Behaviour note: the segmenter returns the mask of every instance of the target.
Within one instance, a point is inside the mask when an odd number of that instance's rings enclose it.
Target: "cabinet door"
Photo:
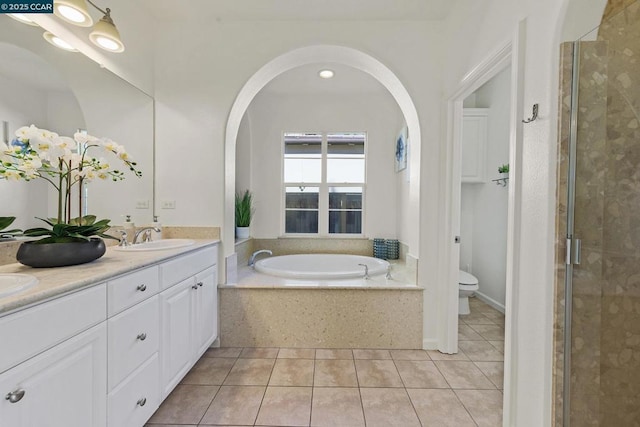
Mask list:
[[[193,350],[192,329],[194,323],[193,314],[193,295],[198,287],[195,283],[195,278],[192,277],[179,283],[160,294],[161,308],[162,335],[161,346],[162,394],[163,399],[169,394],[191,367]]]
[[[194,341],[194,363],[206,350],[217,337],[217,308],[218,303],[217,294],[217,268],[214,266],[196,275],[196,282],[198,286],[198,291],[194,293],[195,321],[195,326],[193,329],[195,334]]]
[[[3,373],[0,378],[0,427],[100,427],[106,425],[106,324],[102,323]],[[13,397],[14,403],[6,398]]]
[[[486,162],[488,109],[482,109],[470,108],[464,110],[462,138],[462,149],[461,178],[462,182],[477,183],[481,183],[486,181]]]

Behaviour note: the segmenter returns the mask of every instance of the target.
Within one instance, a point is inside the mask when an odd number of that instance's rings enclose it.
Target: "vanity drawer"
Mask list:
[[[109,319],[107,323],[108,331],[108,385],[110,391],[114,388],[132,372],[159,349],[160,313],[159,296],[157,295],[148,300]]]
[[[216,264],[217,262],[218,250],[217,246],[202,249],[189,254],[183,255],[176,259],[168,261],[160,265],[160,275],[162,286],[162,291],[203,270]]]
[[[0,373],[4,371],[105,320],[106,316],[105,298],[106,290],[105,283],[69,295],[58,298],[4,317],[0,318]]]
[[[111,317],[120,312],[158,293],[159,289],[159,275],[157,266],[153,266],[124,275],[112,280],[108,281],[107,286],[108,310],[108,316]]]
[[[159,367],[158,354],[156,353],[119,386],[118,388],[108,395],[108,427],[136,427],[143,426],[159,406],[160,402],[160,387],[159,380],[160,376]]]

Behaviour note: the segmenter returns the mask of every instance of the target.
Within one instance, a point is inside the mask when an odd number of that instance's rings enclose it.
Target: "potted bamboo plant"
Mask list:
[[[244,239],[249,237],[249,229],[254,211],[252,194],[249,190],[245,190],[244,193],[235,192],[235,215],[236,237],[240,239]]]

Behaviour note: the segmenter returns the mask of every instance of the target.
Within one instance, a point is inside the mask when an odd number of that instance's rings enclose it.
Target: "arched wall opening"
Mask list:
[[[225,259],[235,253],[234,242],[234,203],[236,168],[236,142],[242,119],[253,99],[271,80],[285,72],[301,66],[321,62],[342,64],[369,74],[388,90],[397,103],[406,121],[410,141],[409,174],[409,209],[411,221],[415,225],[414,232],[407,243],[413,256],[419,257],[419,228],[421,132],[416,108],[407,90],[395,74],[386,66],[368,54],[349,47],[328,45],[318,45],[295,49],[273,59],[256,72],[243,87],[236,98],[229,115],[225,135],[225,191],[224,224],[221,237]]]

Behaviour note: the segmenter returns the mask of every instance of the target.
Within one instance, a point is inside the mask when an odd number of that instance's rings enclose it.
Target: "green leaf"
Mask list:
[[[10,225],[15,221],[16,217],[0,217],[0,230],[2,230],[6,228]]]

